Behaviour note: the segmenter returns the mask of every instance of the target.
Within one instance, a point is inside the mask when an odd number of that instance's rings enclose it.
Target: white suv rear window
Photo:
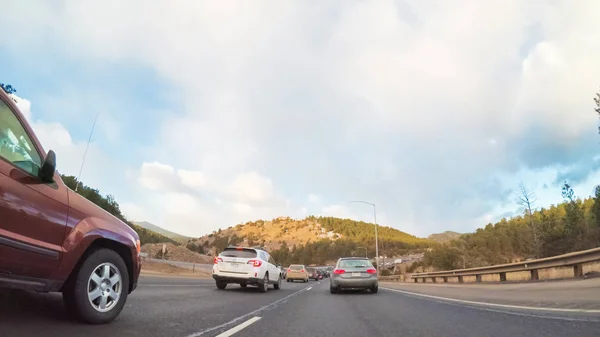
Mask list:
[[[252,249],[242,249],[230,248],[226,248],[220,255],[224,257],[228,257],[247,258],[255,258],[257,255],[256,251]]]

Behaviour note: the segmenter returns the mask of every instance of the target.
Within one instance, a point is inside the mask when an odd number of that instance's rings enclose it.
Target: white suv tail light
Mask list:
[[[250,260],[246,263],[248,264],[252,264],[255,267],[260,267],[262,264],[263,263],[259,260]]]

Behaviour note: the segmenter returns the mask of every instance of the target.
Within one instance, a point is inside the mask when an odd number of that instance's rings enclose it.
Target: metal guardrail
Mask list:
[[[425,283],[428,278],[435,282],[438,278],[442,278],[443,282],[447,282],[449,277],[457,277],[459,283],[463,283],[463,276],[476,276],[476,282],[482,282],[482,275],[496,274],[500,274],[500,281],[506,281],[506,273],[529,271],[532,280],[539,280],[538,270],[543,269],[566,267],[573,267],[574,278],[583,276],[583,264],[600,261],[600,247],[597,248],[550,257],[514,263],[474,268],[412,274],[411,278],[415,283],[421,280]]]
[[[392,275],[388,276],[379,276],[378,279],[382,281],[403,281],[405,280],[405,276],[403,275]]]

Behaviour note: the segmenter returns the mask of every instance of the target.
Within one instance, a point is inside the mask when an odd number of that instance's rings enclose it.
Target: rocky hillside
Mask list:
[[[283,245],[288,247],[301,246],[320,241],[350,241],[358,243],[371,243],[374,239],[374,225],[372,224],[345,219],[326,217],[315,217],[311,216],[304,219],[294,219],[287,217],[280,217],[269,221],[261,220],[253,221],[216,231],[208,235],[189,241],[185,247],[200,253],[213,254],[217,251],[219,252],[229,245],[262,246],[271,251],[279,249]],[[390,248],[401,246],[405,248],[409,246],[428,246],[430,242],[425,239],[418,238],[393,228],[379,226],[379,238]]]
[[[269,250],[278,249],[284,241],[290,246],[303,244],[309,241],[316,241],[320,239],[326,239],[337,240],[343,236],[339,233],[329,231],[316,221],[307,219],[299,220],[292,219],[288,217],[281,217],[269,221],[259,220],[233,226],[226,229],[220,229],[210,234],[188,242],[188,248],[200,252],[210,252],[212,247],[216,247],[219,251],[228,245],[263,246]]]
[[[451,231],[446,231],[442,233],[431,234],[428,238],[430,240],[440,243],[444,243],[449,242],[455,239],[456,239],[462,235],[463,234]]]

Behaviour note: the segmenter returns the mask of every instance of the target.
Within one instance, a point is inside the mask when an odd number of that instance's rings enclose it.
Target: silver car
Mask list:
[[[330,291],[333,295],[343,289],[369,289],[373,294],[378,292],[378,283],[377,272],[368,258],[351,257],[341,258],[338,260],[330,278]]]

